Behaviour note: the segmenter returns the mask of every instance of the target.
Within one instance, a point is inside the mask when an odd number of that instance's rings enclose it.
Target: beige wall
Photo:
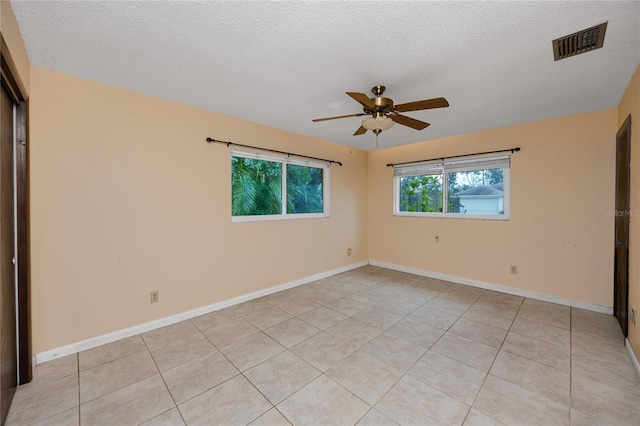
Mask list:
[[[369,255],[371,259],[563,297],[608,307],[612,307],[613,217],[605,216],[605,210],[614,210],[615,137],[617,120],[617,109],[607,110],[457,136],[373,152],[369,157]],[[402,217],[392,215],[393,170],[385,164],[509,148],[519,146],[523,150],[512,155],[511,178],[511,221]],[[510,265],[518,265],[518,275],[510,275]],[[436,234],[441,242],[434,242]]]
[[[621,126],[630,113],[632,117],[632,125],[631,136],[632,140],[631,157],[631,211],[640,211],[640,92],[640,65],[636,70],[621,100],[618,110],[618,126]],[[630,216],[630,242],[629,253],[630,257],[629,272],[629,306],[640,311],[640,216]],[[628,338],[636,354],[640,356],[640,323],[635,325],[629,320]]]
[[[377,260],[603,305],[612,306],[613,218],[604,214],[614,206],[615,135],[626,100],[615,109],[469,134],[368,153],[51,71],[31,67],[31,110],[32,296],[34,353],[41,352],[370,258]],[[510,222],[398,217],[392,216],[392,169],[386,163],[521,146],[523,150],[512,157]],[[229,152],[226,147],[203,142],[209,136],[344,161],[345,166],[331,166],[331,219],[238,224],[230,224]],[[150,290],[161,291],[161,303],[150,305],[148,300]],[[638,298],[637,274],[632,265],[632,298]],[[624,99],[638,93],[638,71]],[[509,265],[518,265],[518,275],[509,275]],[[354,255],[346,258],[345,248],[353,247]],[[632,220],[632,235],[638,232]]]
[[[30,84],[30,66],[28,56],[10,3],[8,0],[0,0],[0,31],[3,41],[2,52],[3,56],[7,56],[8,62],[13,72],[18,75],[13,76],[17,79],[22,91],[28,96]]]
[[[28,56],[9,1],[0,0],[0,24],[4,50],[26,95],[34,91],[30,104],[33,352],[37,353],[369,258],[608,306],[612,305],[613,219],[603,214],[614,207],[615,132],[630,113],[637,129],[640,116],[640,67],[635,73],[617,109],[480,132],[374,152],[370,154],[318,140],[30,66]],[[517,146],[524,148],[511,160],[512,218],[510,222],[392,217],[392,171],[386,163]],[[345,167],[331,167],[331,219],[238,224],[230,224],[229,152],[225,147],[203,143],[206,135],[341,160]],[[630,306],[640,310],[640,263],[634,261],[640,248],[640,217],[631,217]],[[640,209],[639,183],[640,157],[640,130],[632,131],[632,210]],[[630,323],[629,338],[636,353],[640,353],[640,328]],[[161,291],[161,303],[149,305],[149,290]],[[510,264],[518,265],[518,275],[509,275]],[[353,248],[353,257],[345,257],[345,248]]]
[[[39,68],[31,67],[31,198],[33,346],[37,353],[322,272],[367,259],[367,156],[365,152]],[[342,161],[344,166],[331,165],[331,218],[236,224],[230,222],[230,154],[227,146],[204,143],[207,136]],[[149,291],[160,289],[160,303],[149,304]],[[351,258],[346,256],[347,247],[354,249]]]

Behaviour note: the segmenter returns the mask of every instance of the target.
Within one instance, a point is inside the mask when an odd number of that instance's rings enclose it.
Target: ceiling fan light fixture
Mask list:
[[[390,118],[385,116],[375,116],[377,117],[372,117],[362,120],[362,127],[375,132],[377,130],[379,134],[379,132],[390,129],[394,125],[394,121]]]

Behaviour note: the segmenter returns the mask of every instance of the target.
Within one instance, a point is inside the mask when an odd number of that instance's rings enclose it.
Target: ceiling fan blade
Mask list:
[[[361,104],[366,107],[371,109],[375,109],[376,107],[375,103],[369,98],[366,94],[357,92],[346,92],[347,96],[348,95]]]
[[[322,118],[315,119],[311,120],[314,122],[318,122],[330,120],[346,118],[351,117],[356,117],[366,115],[368,114],[363,113],[357,113],[355,114],[351,114],[347,115],[337,116]]]
[[[422,130],[431,124],[425,122],[408,117],[403,115],[396,114],[388,116],[394,121],[399,124],[407,126],[413,128],[417,130]]]
[[[450,106],[445,98],[439,97],[441,98],[436,98],[424,100],[395,105],[394,111],[399,112],[405,112],[421,110],[437,108],[446,107]]]
[[[360,126],[353,135],[354,136],[361,135],[367,132],[367,129],[362,126]]]

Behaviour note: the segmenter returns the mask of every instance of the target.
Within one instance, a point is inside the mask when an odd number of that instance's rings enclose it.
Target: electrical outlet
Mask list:
[[[631,320],[634,326],[637,325],[637,313],[635,309],[633,308],[631,308]]]
[[[150,292],[150,303],[155,303],[159,302],[159,291],[158,290]]]
[[[347,256],[351,256],[352,254],[352,250],[351,248],[347,248]]]
[[[510,268],[510,273],[512,274],[516,274],[518,273],[517,268],[517,266],[515,265],[511,265]]]

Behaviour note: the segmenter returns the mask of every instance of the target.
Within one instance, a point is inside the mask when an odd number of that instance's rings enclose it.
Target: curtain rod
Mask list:
[[[489,154],[506,152],[510,152],[512,153],[520,151],[521,149],[519,146],[514,148],[506,149],[469,154],[465,154],[445,157],[441,157],[422,160],[413,161],[398,163],[388,163],[386,167],[391,167],[410,164],[421,163],[430,161],[441,160],[443,161],[447,159],[465,157],[478,155]]]
[[[236,146],[276,153],[282,154],[286,154],[288,156],[292,156],[311,159],[327,162],[330,164],[335,163],[341,166],[343,165],[342,162],[331,160],[321,158],[298,154],[266,148],[258,147],[242,144],[227,141],[217,140],[214,139],[207,136],[206,141],[209,143],[218,143],[227,145],[227,147],[232,146]]]

